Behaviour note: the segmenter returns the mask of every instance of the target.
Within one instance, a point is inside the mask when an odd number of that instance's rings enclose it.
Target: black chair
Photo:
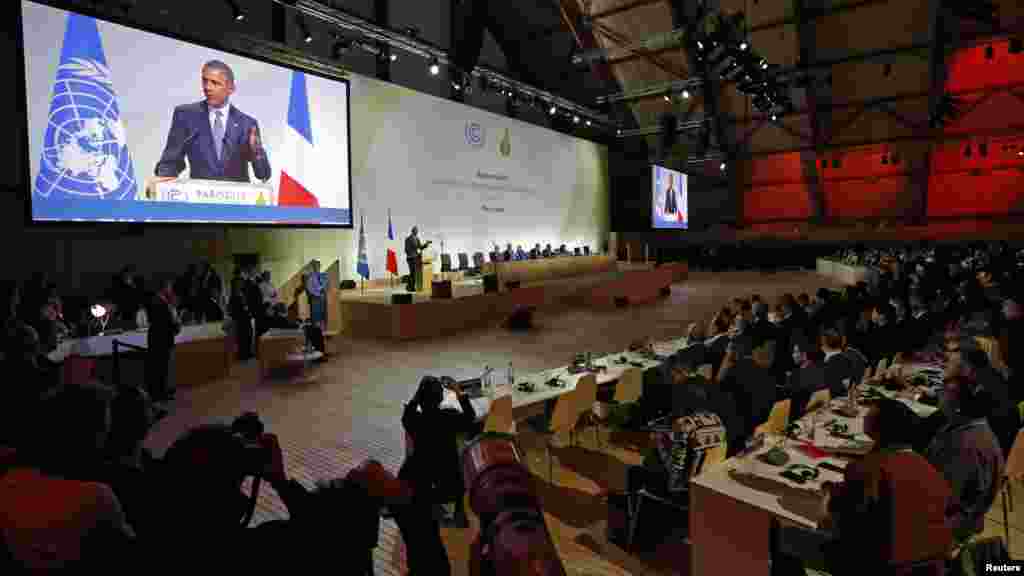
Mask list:
[[[477,274],[482,269],[485,262],[484,255],[482,252],[476,252],[473,256],[473,260],[474,264],[473,271]]]
[[[458,271],[465,271],[470,269],[469,263],[469,259],[467,253],[463,253],[459,252],[458,255],[459,266]]]
[[[588,246],[584,246],[584,255],[590,255],[591,253],[590,247]]]
[[[441,254],[441,273],[448,272],[452,272],[452,263],[450,254]]]
[[[577,247],[575,247],[574,250],[574,255],[576,256],[580,256],[581,254],[581,248]]]

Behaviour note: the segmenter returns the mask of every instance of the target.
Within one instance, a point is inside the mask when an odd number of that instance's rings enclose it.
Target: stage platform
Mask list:
[[[413,293],[411,304],[392,304],[392,294],[409,294],[402,286],[340,292],[339,299],[344,332],[355,337],[408,340],[438,336],[501,323],[519,306],[531,306],[541,310],[561,306],[585,305],[600,307],[651,302],[667,292],[672,283],[685,280],[687,265],[677,263],[657,268],[619,270],[614,265],[612,271],[525,283],[517,288],[505,289],[502,281],[499,293],[485,293],[482,278],[465,278],[452,281],[452,298],[432,298],[428,293]]]

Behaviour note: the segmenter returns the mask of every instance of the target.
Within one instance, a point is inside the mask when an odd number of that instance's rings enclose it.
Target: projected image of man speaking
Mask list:
[[[156,166],[155,173],[160,180],[176,179],[184,170],[187,157],[190,178],[250,182],[249,169],[250,163],[257,179],[264,182],[271,177],[271,168],[260,139],[258,122],[231,104],[230,99],[236,89],[234,73],[228,65],[218,60],[205,62],[201,70],[201,84],[205,100],[177,106],[174,111],[171,126],[162,156]]]

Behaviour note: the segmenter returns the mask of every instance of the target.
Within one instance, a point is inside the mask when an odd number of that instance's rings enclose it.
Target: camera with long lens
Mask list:
[[[502,434],[485,433],[467,446],[463,454],[464,478],[471,508],[480,520],[480,530],[471,547],[471,573],[487,576],[565,576],[566,572],[548,531],[532,477],[527,469],[522,465],[512,437]]]

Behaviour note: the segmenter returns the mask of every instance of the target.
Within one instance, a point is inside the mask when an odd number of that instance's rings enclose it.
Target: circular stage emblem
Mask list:
[[[483,127],[479,123],[473,122],[467,122],[465,129],[465,135],[467,143],[471,146],[477,148],[483,147],[485,143],[485,132]]]

